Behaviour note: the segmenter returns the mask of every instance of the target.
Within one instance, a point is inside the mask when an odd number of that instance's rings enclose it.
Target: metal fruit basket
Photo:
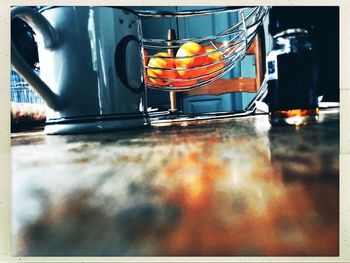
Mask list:
[[[253,40],[259,26],[263,22],[269,11],[269,7],[263,6],[256,7],[223,7],[199,10],[179,11],[172,12],[141,10],[135,10],[141,18],[152,18],[156,19],[169,18],[184,18],[198,16],[219,16],[226,13],[236,13],[238,18],[238,22],[219,33],[215,35],[183,39],[177,39],[169,34],[167,38],[159,39],[152,39],[142,38],[141,44],[143,52],[143,60],[144,66],[143,71],[146,87],[166,91],[185,91],[201,87],[213,82],[227,73],[245,57],[246,52]],[[197,44],[204,48],[205,52],[200,52],[196,54],[181,56],[178,52],[183,45],[190,42]],[[202,61],[202,63],[196,63],[187,67],[186,61]],[[161,57],[158,55],[161,51],[163,54]],[[209,59],[209,57],[216,57],[216,59]],[[157,64],[157,58],[161,62]]]

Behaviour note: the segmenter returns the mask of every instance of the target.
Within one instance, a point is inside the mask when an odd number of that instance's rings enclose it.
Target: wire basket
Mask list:
[[[226,13],[236,13],[238,17],[238,22],[221,32],[215,35],[183,39],[177,39],[173,36],[169,35],[166,39],[152,39],[142,38],[143,58],[144,67],[143,71],[146,87],[166,91],[185,91],[201,87],[209,84],[220,78],[227,73],[244,58],[249,47],[253,40],[259,26],[263,22],[269,11],[269,7],[261,6],[257,7],[223,7],[210,9],[187,11],[177,11],[173,12],[141,10],[136,11],[141,18],[174,18],[200,16],[216,16]]]

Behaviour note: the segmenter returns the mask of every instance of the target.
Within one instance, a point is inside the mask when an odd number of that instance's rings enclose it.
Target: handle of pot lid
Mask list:
[[[144,91],[144,86],[143,82],[139,87],[133,87],[129,84],[126,67],[126,50],[128,45],[130,41],[134,41],[138,42],[138,40],[135,36],[131,35],[128,35],[121,39],[116,48],[115,55],[114,60],[115,58],[115,64],[116,70],[121,81],[125,86],[127,88],[133,92],[136,93],[140,93]]]
[[[29,65],[22,56],[17,49],[11,40],[11,62],[16,71],[32,86],[45,101],[48,106],[56,111],[62,107],[62,103],[61,98],[50,89],[41,79]],[[49,49],[53,49],[57,46],[58,42],[58,36],[57,32],[53,26],[47,21],[47,19],[34,9],[27,7],[12,7],[11,10],[11,21],[15,18],[20,18],[32,27],[35,33],[43,38],[43,43],[45,48]]]

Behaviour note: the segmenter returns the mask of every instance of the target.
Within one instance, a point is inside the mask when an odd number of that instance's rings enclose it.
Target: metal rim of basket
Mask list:
[[[169,53],[169,57],[162,56],[162,59],[188,59],[201,57],[220,52],[221,58],[213,62],[188,68],[166,67],[162,68],[146,65],[144,62],[143,74],[145,77],[145,87],[165,91],[177,91],[181,92],[205,86],[215,81],[231,70],[244,58],[249,47],[256,33],[258,26],[262,24],[269,11],[270,7],[266,6],[259,6],[257,7],[225,7],[213,9],[207,9],[191,11],[177,11],[171,12],[148,10],[135,10],[140,17],[150,17],[154,18],[173,17],[188,17],[202,15],[208,15],[220,13],[235,12],[239,12],[241,20],[227,29],[220,33],[215,35],[198,38],[191,38],[175,40],[157,39],[150,39],[142,38],[141,44],[142,50],[153,49],[165,50],[178,48],[186,42],[193,41],[202,45],[211,45],[215,51],[191,56],[177,57],[172,57]],[[169,78],[150,76],[146,73],[150,70],[173,71],[193,71],[217,65],[224,62],[224,66],[208,73],[199,76],[188,78]],[[141,53],[142,60],[156,58],[159,56]],[[231,38],[220,47],[215,41],[221,38]],[[197,83],[193,84],[183,85],[179,83],[185,83],[190,81]],[[248,10],[249,12],[245,16],[244,11]],[[172,85],[172,83],[177,83],[177,85]]]

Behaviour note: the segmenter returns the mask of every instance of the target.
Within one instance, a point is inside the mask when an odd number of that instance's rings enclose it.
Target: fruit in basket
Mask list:
[[[175,81],[171,83],[173,86],[177,87],[182,86],[186,86],[198,84],[196,83],[199,81],[195,80],[184,80],[182,81]],[[181,77],[179,74],[178,76],[179,80]]]
[[[168,85],[172,82],[169,80],[164,80],[161,78],[167,79],[171,79],[178,78],[178,74],[177,74],[176,70],[166,70],[166,68],[175,68],[174,59],[169,57],[170,56],[168,53],[164,52],[160,52],[154,55],[156,56],[151,58],[150,59],[148,63],[148,67],[155,67],[153,68],[148,68],[147,71],[147,76],[150,77],[156,77],[160,79],[151,78],[147,78],[146,76],[146,81],[149,82],[159,85]],[[160,69],[155,69],[158,68]]]
[[[208,58],[206,55],[201,55],[206,53],[205,48],[199,44],[193,41],[188,41],[179,48],[177,52],[175,60],[175,64],[177,69],[185,69],[177,71],[183,79],[199,77],[204,75],[206,70],[205,68],[201,68],[191,69],[192,68],[200,66],[207,64]],[[194,57],[188,57],[192,55]],[[181,58],[185,56],[187,58]]]
[[[223,61],[224,58],[220,52],[218,51],[214,53],[213,53],[210,52],[214,52],[216,50],[212,48],[208,48],[207,50],[206,48],[206,53],[210,53],[211,53],[211,54],[208,54],[208,59],[207,64],[210,64],[215,62],[222,61],[216,64],[206,66],[206,75],[214,72],[218,71],[218,73],[213,74],[204,78],[203,79],[203,80],[207,80],[211,79],[215,77],[221,73],[222,72],[218,70],[225,68],[225,61]]]

